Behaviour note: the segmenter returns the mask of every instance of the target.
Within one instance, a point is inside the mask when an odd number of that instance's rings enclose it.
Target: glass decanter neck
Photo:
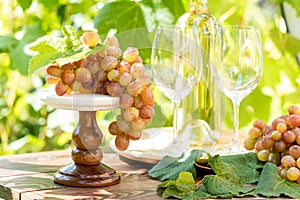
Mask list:
[[[199,14],[209,14],[208,5],[207,0],[190,0],[190,4],[189,11],[190,13]]]

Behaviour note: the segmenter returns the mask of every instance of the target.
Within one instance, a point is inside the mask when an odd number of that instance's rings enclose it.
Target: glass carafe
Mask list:
[[[225,114],[225,96],[217,86],[214,77],[214,71],[215,64],[219,62],[221,50],[221,43],[222,27],[218,20],[214,16],[210,14],[208,7],[207,0],[190,0],[190,5],[189,10],[178,19],[176,26],[181,28],[185,33],[191,37],[191,28],[197,28],[200,37],[197,40],[200,44],[203,50],[198,59],[202,68],[202,75],[200,80],[191,93],[191,94],[184,99],[182,104],[184,113],[183,115],[184,121],[182,131],[191,133],[192,145],[201,146],[210,146],[216,143],[220,135],[220,131],[223,125]]]

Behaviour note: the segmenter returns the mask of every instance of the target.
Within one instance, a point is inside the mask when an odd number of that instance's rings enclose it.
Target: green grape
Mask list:
[[[280,165],[281,163],[281,157],[279,153],[277,152],[272,152],[269,154],[268,161],[273,163],[277,165]]]
[[[271,137],[274,141],[278,141],[281,140],[282,136],[282,133],[280,131],[276,130],[271,133]]]
[[[119,75],[119,71],[115,69],[111,70],[107,73],[107,75],[108,80],[112,81],[110,82],[115,82],[119,81],[120,76]]]
[[[291,167],[287,170],[286,175],[287,179],[291,181],[295,181],[299,179],[300,177],[300,172],[298,168],[296,167]]]
[[[269,161],[268,160],[270,152],[268,150],[264,149],[260,151],[257,153],[257,156],[258,160],[262,161],[263,162]]]

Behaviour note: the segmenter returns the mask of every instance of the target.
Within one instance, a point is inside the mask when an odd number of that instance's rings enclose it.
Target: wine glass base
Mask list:
[[[226,145],[218,145],[212,150],[211,155],[232,155],[248,153],[249,151],[244,148],[245,147],[238,145],[234,145],[228,144]]]

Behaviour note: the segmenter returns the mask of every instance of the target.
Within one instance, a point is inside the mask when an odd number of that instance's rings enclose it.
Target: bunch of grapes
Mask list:
[[[130,140],[137,140],[141,137],[144,127],[150,123],[155,113],[154,108],[154,97],[152,92],[154,88],[151,81],[151,77],[146,71],[139,53],[138,49],[134,47],[129,47],[122,53],[117,38],[113,36],[107,37],[104,43],[105,48],[98,52],[78,61],[60,66],[57,65],[48,67],[46,72],[50,75],[46,81],[50,84],[55,84],[55,90],[57,95],[61,96],[67,93],[74,92],[85,92],[108,95],[119,98],[121,110],[121,114],[116,117],[116,121],[113,121],[109,126],[109,132],[116,136],[115,143],[116,147],[120,150],[127,150]],[[101,43],[97,33],[93,32],[85,32],[81,38],[81,43],[90,47],[95,46]]]
[[[281,177],[286,179],[300,183],[300,107],[293,105],[288,108],[288,114],[276,118],[272,121],[271,125],[267,125],[264,121],[260,120],[255,121],[252,128],[249,130],[248,135],[244,142],[244,147],[249,150],[255,150],[258,159],[263,162],[272,162],[278,166],[278,171]]]

